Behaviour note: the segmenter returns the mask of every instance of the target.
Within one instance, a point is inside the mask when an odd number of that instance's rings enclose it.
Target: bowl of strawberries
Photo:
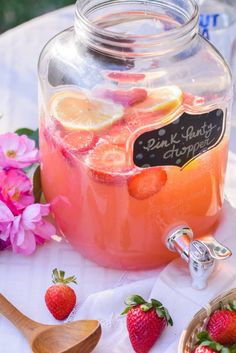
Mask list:
[[[179,342],[178,353],[236,353],[236,287],[220,295],[214,299],[206,306],[196,313],[192,320],[182,334]]]

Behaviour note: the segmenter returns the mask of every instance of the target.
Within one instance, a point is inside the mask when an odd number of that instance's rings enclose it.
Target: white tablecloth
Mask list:
[[[21,310],[33,319],[45,323],[56,323],[45,307],[44,300],[45,289],[50,285],[51,270],[56,267],[65,270],[68,275],[74,274],[78,279],[77,297],[80,306],[90,294],[107,289],[118,287],[122,285],[149,278],[152,283],[158,275],[161,269],[150,271],[132,272],[116,271],[102,268],[85,259],[72,249],[70,245],[63,242],[61,243],[51,243],[39,248],[33,256],[29,257],[17,256],[8,251],[0,253],[0,291]],[[17,128],[22,127],[36,128],[38,116],[37,99],[37,61],[43,46],[53,35],[73,24],[73,6],[45,15],[11,30],[0,36],[0,114],[4,115],[0,122],[0,131],[13,131]],[[12,325],[4,318],[0,317],[0,351],[4,353],[28,353],[30,350],[25,340]],[[232,137],[229,158],[229,162],[226,186],[226,194],[232,205],[236,206],[236,131],[232,130]]]

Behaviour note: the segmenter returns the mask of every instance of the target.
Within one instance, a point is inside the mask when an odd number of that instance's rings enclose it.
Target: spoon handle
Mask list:
[[[38,328],[38,324],[34,321],[30,319],[19,311],[16,307],[12,304],[0,293],[0,313],[4,316],[16,326],[24,335],[27,339],[31,339],[33,331],[37,329]]]

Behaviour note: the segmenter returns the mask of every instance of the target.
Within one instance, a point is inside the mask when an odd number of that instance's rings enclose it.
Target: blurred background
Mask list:
[[[75,0],[19,0],[0,0],[0,33],[2,33],[9,29],[29,20],[35,17],[43,14],[47,12],[69,5],[73,4],[77,1]]]

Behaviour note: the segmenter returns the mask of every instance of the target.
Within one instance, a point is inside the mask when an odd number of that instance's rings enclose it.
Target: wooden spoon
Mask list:
[[[28,341],[33,353],[90,353],[96,346],[101,336],[101,327],[98,321],[94,320],[84,320],[58,325],[47,325],[36,322],[30,319],[24,315],[17,309],[0,293],[0,313],[4,315],[9,320],[22,332]]]

